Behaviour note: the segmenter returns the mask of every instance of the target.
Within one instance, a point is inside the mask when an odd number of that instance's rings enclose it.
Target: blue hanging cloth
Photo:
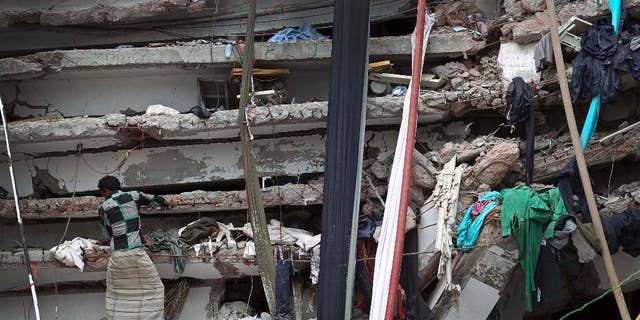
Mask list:
[[[581,134],[580,138],[582,149],[585,150],[594,133],[596,129],[599,116],[601,103],[601,99],[600,94],[592,98],[587,116]],[[610,0],[609,3],[612,18],[611,22],[615,32],[618,33],[619,29],[621,14],[621,10],[622,0]]]

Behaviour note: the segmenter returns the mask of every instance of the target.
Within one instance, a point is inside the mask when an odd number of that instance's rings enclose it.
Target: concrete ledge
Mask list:
[[[77,143],[82,143],[85,149],[92,149],[117,145],[129,142],[132,135],[139,138],[142,130],[153,139],[160,140],[221,140],[238,138],[237,110],[225,110],[213,114],[209,119],[203,120],[191,114],[181,114],[173,116],[135,116],[129,117],[119,114],[108,115],[98,118],[71,118],[56,120],[46,120],[30,122],[15,122],[8,124],[15,152],[24,152],[32,155],[51,152],[75,151]],[[312,102],[298,104],[278,105],[267,107],[256,107],[249,112],[252,133],[256,136],[321,129],[326,128],[327,102]],[[399,124],[402,113],[403,97],[388,97],[368,98],[368,108],[367,117],[369,125],[382,125]],[[452,114],[444,104],[444,94],[428,93],[422,95],[422,102],[419,107],[420,123],[432,123],[445,120]],[[0,137],[0,141],[4,141],[4,137]]]
[[[240,242],[235,246],[227,246],[222,244],[218,251],[210,255],[209,250],[203,248],[197,258],[193,250],[189,250],[187,256],[188,262],[182,276],[205,280],[230,279],[258,275],[258,266],[254,258],[244,258],[243,254],[246,243]],[[31,262],[37,266],[38,270],[37,282],[39,286],[54,283],[96,281],[105,279],[107,266],[110,255],[108,251],[93,255],[90,259],[85,257],[84,273],[75,267],[68,267],[57,261],[48,249],[30,249]],[[21,287],[26,281],[24,274],[24,256],[22,251],[14,252],[0,252],[0,268],[2,272],[0,286],[0,291],[16,290],[16,286]],[[148,252],[161,278],[170,279],[178,278],[174,271],[170,253],[167,250],[155,253]],[[297,247],[289,247],[294,253],[296,260],[309,260],[308,256]],[[308,265],[303,263],[302,268]]]
[[[140,211],[142,215],[157,214],[167,215],[191,212],[243,210],[247,208],[246,193],[244,189],[237,191],[196,191],[164,196],[172,205],[171,209],[144,208]],[[91,196],[83,196],[72,198],[53,198],[37,200],[20,200],[22,218],[27,219],[40,219],[63,218],[69,215],[73,218],[97,218],[97,207],[103,202],[103,198]],[[269,187],[263,190],[264,203],[265,207],[288,206],[303,206],[321,204],[323,195],[323,184],[289,184],[289,185]],[[15,219],[15,206],[13,200],[0,200],[0,217]]]
[[[229,59],[225,55],[225,45],[206,45],[169,47],[114,49],[66,50],[43,52],[21,57],[0,59],[0,80],[11,80],[26,79],[44,76],[49,73],[55,73],[65,70],[100,68],[104,69],[113,68],[175,65],[179,66],[204,64],[232,66],[237,61],[234,54]],[[293,61],[314,60],[327,60],[331,58],[331,40],[322,40],[318,41],[299,41],[295,43],[255,43],[255,61],[284,63]],[[432,34],[427,49],[428,57],[455,57],[474,54],[484,47],[484,42],[476,41],[467,33]],[[400,56],[411,57],[410,36],[398,36],[371,38],[369,47],[370,57],[381,56],[387,57]]]
[[[156,140],[203,140],[234,139],[238,138],[237,110],[226,110],[214,113],[209,119],[204,120],[190,114],[183,114],[172,116],[137,116],[129,117],[119,114],[108,115],[98,118],[74,118],[28,122],[15,122],[9,124],[11,138],[15,152],[22,152],[34,155],[50,152],[66,152],[75,151],[78,143],[82,143],[85,150],[130,143],[131,138],[140,138],[142,128],[147,135]],[[423,92],[420,97],[418,121],[423,124],[443,121],[463,116],[468,112],[489,109],[500,109],[503,104],[501,84],[496,80],[482,83],[483,87],[470,87],[466,90],[457,90],[441,92]],[[326,128],[327,102],[311,102],[296,104],[277,105],[266,107],[256,107],[249,112],[252,134],[259,136],[305,131]],[[396,125],[400,123],[404,97],[385,96],[367,98],[367,125]],[[547,105],[558,99],[556,91],[546,98]]]

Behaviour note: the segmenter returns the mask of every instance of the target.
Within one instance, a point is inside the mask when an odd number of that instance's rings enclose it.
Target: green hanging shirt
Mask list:
[[[503,237],[513,235],[516,241],[519,252],[518,260],[525,274],[525,293],[527,301],[527,311],[532,311],[532,294],[536,289],[534,278],[542,238],[548,239],[553,237],[557,220],[567,212],[558,189],[554,188],[542,193],[537,193],[525,184],[517,187],[502,190],[500,197],[502,201],[501,224]]]

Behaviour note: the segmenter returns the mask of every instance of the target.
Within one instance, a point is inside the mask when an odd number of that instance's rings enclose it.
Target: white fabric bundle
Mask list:
[[[77,237],[70,241],[66,241],[60,245],[52,248],[50,250],[54,255],[55,258],[66,266],[70,267],[77,266],[82,272],[84,267],[83,250],[97,246],[97,241],[90,239],[86,239],[79,237]]]
[[[272,219],[267,227],[268,227],[269,236],[272,243],[279,244],[292,245],[296,243],[300,238],[305,237],[310,237],[314,235],[311,232],[301,229],[292,228],[281,226],[281,222],[277,220]],[[244,233],[249,237],[253,239],[253,231],[250,224],[246,223],[240,230]]]

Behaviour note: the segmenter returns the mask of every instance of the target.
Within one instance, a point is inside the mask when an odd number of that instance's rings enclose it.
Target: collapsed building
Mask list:
[[[246,8],[216,1],[93,1],[9,3],[0,8],[0,93],[11,120],[8,124],[20,203],[42,311],[66,319],[102,318],[104,311],[105,272],[110,250],[91,243],[82,251],[82,266],[66,263],[51,250],[63,240],[99,238],[97,181],[107,173],[121,179],[124,188],[164,195],[172,205],[169,209],[143,208],[143,232],[150,234],[160,230],[160,237],[202,218],[215,219],[216,233],[187,247],[182,254],[163,248],[150,254],[176,305],[169,312],[178,319],[236,319],[269,311],[261,284],[248,219],[238,115],[242,40]],[[417,228],[419,236],[419,289],[436,319],[478,319],[557,318],[610,287],[599,254],[561,270],[561,292],[553,305],[525,315],[524,275],[518,266],[518,249],[512,237],[502,237],[499,207],[486,220],[476,246],[468,252],[456,251],[452,257],[454,290],[445,290],[436,274],[441,253],[434,253],[436,215],[429,204],[433,199],[454,196],[457,224],[482,192],[513,187],[526,180],[526,135],[524,125],[505,126],[506,94],[513,77],[521,77],[532,86],[535,116],[533,186],[554,185],[573,156],[554,65],[540,69],[533,52],[549,30],[544,1],[462,1],[429,3],[437,22],[429,37],[423,76],[411,187],[409,229]],[[331,47],[332,3],[301,1],[284,5],[258,4],[253,87],[256,97],[247,114],[273,247],[281,259],[295,261],[291,295],[296,319],[316,318],[317,245],[302,245],[297,241],[320,235]],[[375,217],[383,207],[403,105],[403,96],[411,71],[411,33],[415,23],[414,1],[371,1],[371,37],[369,41],[369,73],[361,203],[361,215]],[[638,119],[636,82],[625,75],[618,99],[608,104],[600,116],[594,140],[584,151],[602,217],[614,217],[640,205],[640,173],[637,168],[640,133],[636,128],[616,133]],[[1,236],[0,269],[0,305],[6,318],[19,318],[31,310],[29,294],[25,290],[25,262],[16,228],[14,203],[7,194],[0,200]],[[589,0],[577,0],[559,4],[558,23],[594,22],[609,15],[608,5]],[[280,28],[314,25],[320,36],[291,42],[268,41]],[[618,249],[612,258],[621,280],[640,268],[640,259]],[[459,192],[438,188],[450,160],[462,171]],[[354,317],[366,317],[369,308],[366,288],[358,286]],[[624,286],[628,301],[638,301],[638,281]],[[638,2],[631,0],[625,4],[629,24],[633,24]],[[586,118],[588,100],[575,103],[578,121]],[[576,55],[575,41],[564,39],[567,61]],[[8,170],[0,170],[0,187],[12,190]],[[629,303],[635,315],[639,304]]]

